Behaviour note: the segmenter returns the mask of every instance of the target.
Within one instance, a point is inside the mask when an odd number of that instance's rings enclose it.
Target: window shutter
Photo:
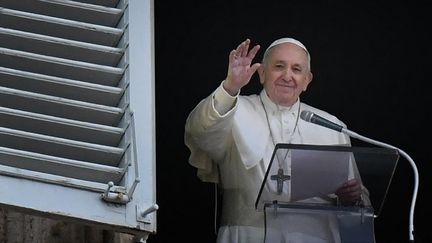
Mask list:
[[[65,217],[107,227],[113,230],[145,236],[156,231],[155,214],[157,207],[155,200],[155,140],[153,0],[0,0],[0,194],[0,204],[37,213]]]

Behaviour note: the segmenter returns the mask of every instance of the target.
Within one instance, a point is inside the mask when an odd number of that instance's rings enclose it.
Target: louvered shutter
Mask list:
[[[155,155],[153,7],[153,0],[0,0],[0,195],[0,204],[37,213],[66,217],[108,227],[118,231],[144,235],[155,231]]]

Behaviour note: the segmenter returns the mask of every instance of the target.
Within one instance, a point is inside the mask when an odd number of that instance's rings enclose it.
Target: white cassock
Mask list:
[[[264,214],[255,210],[255,202],[274,149],[274,143],[284,143],[326,145],[350,145],[349,137],[341,133],[309,123],[297,118],[302,110],[309,110],[335,123],[345,126],[341,121],[326,112],[317,109],[298,101],[291,107],[279,107],[269,99],[264,90],[258,95],[230,97],[220,85],[209,97],[200,102],[191,113],[186,121],[185,132],[185,143],[191,151],[189,163],[198,169],[197,174],[202,181],[219,183],[219,187],[223,189],[223,200],[221,224],[218,234],[217,243],[262,243],[264,238]],[[267,242],[340,242],[337,221],[333,216],[324,214],[311,214],[289,213],[276,220],[281,220],[278,228],[267,228],[266,236]],[[315,202],[331,203],[321,198],[308,199]],[[265,109],[270,122],[271,134],[265,113]],[[296,121],[297,125],[293,134]]]

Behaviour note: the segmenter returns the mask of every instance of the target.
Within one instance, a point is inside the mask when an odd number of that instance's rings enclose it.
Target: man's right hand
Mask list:
[[[247,84],[248,84],[252,76],[260,66],[260,63],[256,63],[252,65],[252,61],[260,48],[260,46],[256,45],[249,51],[250,40],[246,38],[236,49],[231,51],[229,55],[229,60],[228,73],[226,78],[223,84],[224,89],[231,95],[233,96],[237,95],[240,89]]]

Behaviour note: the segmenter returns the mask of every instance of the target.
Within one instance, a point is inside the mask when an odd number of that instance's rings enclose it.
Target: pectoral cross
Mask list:
[[[277,192],[279,195],[282,194],[283,188],[283,184],[285,180],[289,180],[290,178],[290,176],[288,175],[284,175],[284,172],[282,168],[280,168],[279,167],[278,172],[276,175],[271,175],[271,180],[276,180],[277,182]]]

